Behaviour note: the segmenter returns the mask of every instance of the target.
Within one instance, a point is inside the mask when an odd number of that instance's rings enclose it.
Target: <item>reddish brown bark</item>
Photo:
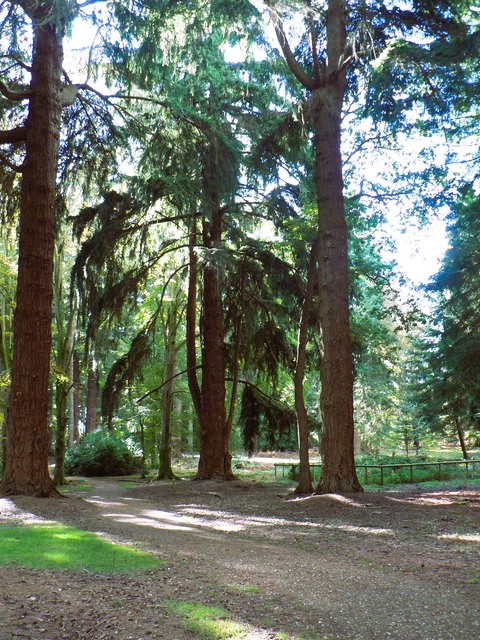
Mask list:
[[[22,180],[19,243],[18,279],[14,320],[14,345],[5,473],[0,488],[2,495],[53,496],[57,494],[48,470],[48,391],[51,342],[53,259],[55,235],[55,191],[59,144],[61,109],[60,92],[61,86],[62,52],[61,38],[55,25],[47,24],[36,26],[31,79],[31,94],[26,125],[26,151]]]
[[[327,82],[313,92],[311,98],[311,114],[314,130],[315,166],[315,178],[317,190],[319,243],[318,252],[320,319],[322,346],[320,373],[322,389],[320,402],[323,426],[322,439],[322,474],[316,492],[349,492],[362,490],[356,475],[354,459],[353,384],[353,361],[349,322],[348,265],[348,236],[345,215],[341,151],[341,127],[342,107],[346,83],[346,73],[339,66],[346,47],[345,12],[345,3],[339,0],[331,0],[328,5],[327,18]]]
[[[341,151],[341,121],[343,100],[347,83],[344,61],[346,49],[345,4],[342,0],[328,0],[326,16],[326,45],[325,58],[327,62],[325,72],[321,75],[315,36],[310,38],[313,75],[306,73],[296,60],[287,40],[284,30],[275,13],[271,11],[280,45],[287,63],[297,79],[310,93],[309,109],[314,131],[315,171],[318,211],[318,255],[320,318],[322,353],[320,372],[322,388],[320,402],[323,426],[321,450],[323,461],[322,476],[316,490],[320,492],[346,492],[362,490],[356,475],[354,460],[353,387],[353,364],[349,322],[348,274],[348,241],[344,202]]]
[[[298,331],[296,364],[294,376],[294,390],[299,450],[299,477],[297,486],[294,493],[298,495],[313,493],[313,488],[310,470],[309,455],[309,435],[307,414],[304,397],[304,378],[306,362],[306,356],[308,321],[311,309],[316,278],[317,274],[318,240],[318,235],[312,246],[310,255],[307,280]]]
[[[225,460],[229,445],[226,441],[227,425],[225,402],[226,397],[225,384],[225,359],[224,328],[222,298],[222,285],[219,272],[215,265],[206,265],[203,270],[203,286],[201,326],[202,378],[201,390],[202,406],[200,425],[200,456],[197,474],[198,479],[214,478],[227,479],[233,477],[229,463]],[[214,198],[210,221],[204,220],[204,245],[210,248],[218,247],[221,241],[222,227],[222,214]]]
[[[343,194],[343,183],[341,149],[341,123],[343,98],[347,84],[345,70],[338,67],[346,48],[345,3],[339,0],[331,0],[328,5],[327,20],[327,58],[329,62],[327,73],[330,81],[312,93],[311,110],[315,139],[315,173],[318,201],[320,319],[323,352],[320,367],[320,375],[322,386],[320,401],[323,425],[322,440],[322,476],[316,488],[316,492],[349,492],[362,490],[356,474],[353,441],[353,362],[350,335],[348,286],[348,237]]]
[[[162,389],[162,410],[161,429],[159,449],[159,471],[156,480],[171,479],[178,477],[174,474],[172,467],[171,454],[171,426],[173,393],[176,359],[177,309],[177,300],[173,299],[170,306],[164,335],[165,347],[165,375],[166,383]]]

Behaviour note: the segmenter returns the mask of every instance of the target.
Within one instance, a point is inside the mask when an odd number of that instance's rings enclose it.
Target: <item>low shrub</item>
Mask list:
[[[88,434],[67,452],[65,462],[65,471],[67,475],[96,476],[129,475],[139,470],[139,464],[137,460],[124,442],[110,433],[99,429]]]

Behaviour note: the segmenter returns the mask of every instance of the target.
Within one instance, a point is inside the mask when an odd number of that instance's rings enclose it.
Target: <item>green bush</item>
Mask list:
[[[65,471],[67,475],[99,476],[126,475],[136,472],[139,468],[138,462],[124,442],[110,433],[100,430],[96,430],[86,435],[83,439],[67,452],[65,462]]]

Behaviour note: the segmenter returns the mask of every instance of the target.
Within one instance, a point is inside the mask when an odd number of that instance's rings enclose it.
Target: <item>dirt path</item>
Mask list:
[[[479,640],[480,628],[480,492],[472,488],[454,491],[368,494],[347,497],[321,496],[286,501],[282,485],[251,485],[243,483],[187,482],[138,484],[132,487],[113,479],[89,480],[91,488],[84,496],[50,501],[21,498],[0,501],[0,516],[6,523],[34,517],[62,521],[106,536],[113,540],[138,543],[155,552],[168,563],[163,569],[132,577],[97,576],[86,573],[0,570],[0,639],[51,640],[144,640],[148,638],[178,640],[201,637],[190,632],[165,608],[165,600],[188,601],[224,607],[234,619],[249,625],[246,637],[257,640],[286,638],[356,640],[392,639],[405,640]]]

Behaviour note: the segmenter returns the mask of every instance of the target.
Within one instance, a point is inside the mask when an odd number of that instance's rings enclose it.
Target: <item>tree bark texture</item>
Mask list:
[[[229,454],[226,439],[227,429],[225,377],[226,366],[225,361],[224,328],[222,298],[222,284],[220,274],[215,265],[210,264],[203,267],[203,279],[201,329],[202,383],[201,387],[202,407],[200,426],[200,456],[196,479],[218,478],[230,480],[233,476],[230,462],[225,456]],[[213,203],[210,220],[204,220],[203,240],[206,247],[213,248],[220,245],[222,232],[222,214],[215,198],[211,198]]]
[[[311,29],[310,40],[313,75],[309,74],[296,59],[277,13],[268,3],[278,41],[291,72],[310,94],[309,109],[314,131],[315,173],[318,209],[318,257],[321,341],[323,350],[320,369],[322,388],[320,402],[323,426],[322,444],[323,469],[317,492],[346,492],[362,490],[355,473],[353,438],[353,364],[349,324],[347,233],[344,207],[341,150],[341,120],[343,101],[347,82],[344,62],[346,50],[346,14],[344,0],[328,0],[326,15],[326,44],[324,54],[326,64],[324,72],[320,63],[315,32]]]
[[[162,409],[161,432],[159,451],[159,471],[157,480],[177,478],[172,470],[171,457],[171,428],[173,391],[176,360],[176,341],[177,319],[177,300],[173,299],[170,307],[168,313],[165,336],[165,378],[167,382],[162,389]]]
[[[308,321],[311,309],[315,284],[317,276],[318,235],[312,246],[309,259],[307,281],[298,330],[296,363],[294,377],[294,391],[299,450],[299,480],[294,492],[298,495],[313,493],[313,488],[310,470],[309,453],[309,433],[307,415],[304,396],[304,379],[306,360]]]
[[[97,425],[97,378],[93,360],[90,359],[88,368],[87,381],[86,411],[85,426],[85,433],[89,433],[95,430]]]
[[[0,493],[4,495],[20,494],[45,497],[57,495],[48,467],[48,392],[51,344],[53,263],[55,234],[55,193],[61,119],[61,103],[60,99],[62,64],[62,43],[56,25],[46,24],[36,25],[31,76],[31,94],[26,125],[26,152],[22,177],[19,243],[18,280],[14,321],[14,339],[10,404],[7,438],[7,451],[5,472],[0,487]]]
[[[341,123],[343,99],[346,86],[346,72],[340,68],[346,44],[345,15],[345,3],[339,0],[331,0],[328,5],[327,18],[327,82],[313,91],[310,100],[310,110],[314,131],[315,166],[318,212],[318,255],[320,318],[322,349],[320,372],[322,389],[320,401],[323,425],[322,440],[322,474],[316,492],[353,492],[362,490],[356,475],[354,459],[353,384],[353,363],[349,321],[348,262],[348,238],[344,204],[341,150]]]
[[[71,446],[79,440],[80,436],[79,432],[80,412],[80,396],[79,392],[80,384],[80,364],[78,355],[73,350],[72,354],[71,365],[71,378],[72,382],[71,395],[70,403],[71,401],[69,427],[69,442]]]

